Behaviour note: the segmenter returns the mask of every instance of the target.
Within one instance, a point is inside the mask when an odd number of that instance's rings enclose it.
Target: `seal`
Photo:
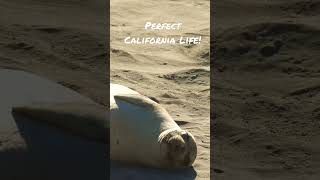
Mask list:
[[[110,159],[133,164],[137,164],[161,168],[182,168],[191,166],[196,158],[197,152],[197,148],[195,140],[191,133],[181,129],[164,108],[157,102],[125,86],[110,83],[110,111],[101,105],[89,103],[35,103],[28,105],[13,107],[12,111],[30,118],[54,125],[70,132],[93,140],[110,144]]]
[[[196,158],[197,152],[197,148],[195,140],[191,133],[185,130],[182,130],[161,105],[155,101],[125,86],[117,84],[110,84],[110,128],[111,158],[114,159],[131,163],[139,163],[144,165],[162,168],[182,168],[191,166]]]

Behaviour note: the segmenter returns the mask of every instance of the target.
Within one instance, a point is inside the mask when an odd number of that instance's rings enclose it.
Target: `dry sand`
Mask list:
[[[195,175],[194,179],[209,179],[210,173],[210,127],[209,118],[210,114],[209,89],[209,75],[210,77],[209,65],[209,1],[205,0],[197,1],[186,0],[176,1],[156,1],[148,0],[144,1],[132,0],[113,0],[111,3],[111,66],[111,81],[117,83],[125,85],[145,95],[157,98],[160,102],[179,123],[184,128],[190,131],[196,138],[198,145],[198,156],[194,165]],[[201,44],[185,46],[181,45],[140,45],[124,44],[123,39],[127,36],[143,37],[148,36],[190,36],[202,35],[202,40]],[[168,22],[182,22],[181,30],[177,31],[150,31],[143,29],[146,21],[161,23]],[[170,179],[170,176],[162,176],[162,179],[166,177]],[[188,174],[182,171],[180,175]],[[185,179],[192,179],[186,176]]]
[[[216,1],[213,7],[214,23],[214,45],[215,58],[212,79],[213,87],[213,115],[214,119],[212,135],[214,139],[213,155],[214,180],[315,180],[320,178],[319,153],[320,149],[319,142],[320,134],[319,113],[320,67],[319,63],[320,47],[320,28],[319,23],[320,1],[294,0],[267,1],[247,0],[224,0]]]

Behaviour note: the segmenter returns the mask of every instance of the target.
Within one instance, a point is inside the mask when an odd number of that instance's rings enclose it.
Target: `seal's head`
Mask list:
[[[188,167],[192,165],[196,158],[197,152],[197,148],[195,140],[191,133],[188,132],[184,130],[178,129],[176,130],[169,130],[165,131],[160,135],[159,142],[161,146],[161,154],[163,158],[164,160],[165,158],[164,166],[168,168],[183,168]]]

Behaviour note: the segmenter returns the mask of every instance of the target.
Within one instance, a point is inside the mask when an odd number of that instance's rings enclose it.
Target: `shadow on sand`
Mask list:
[[[128,179],[133,180],[137,179],[142,180],[164,180],[194,180],[197,175],[193,168],[177,170],[166,170],[142,167],[135,167],[112,161],[109,166],[108,145],[87,141],[80,138],[64,132],[56,128],[48,126],[40,122],[36,122],[16,114],[12,113],[15,122],[19,133],[25,143],[21,148],[11,149],[4,151],[0,151],[0,170],[1,168],[0,178],[13,180],[28,179],[39,179],[54,180],[58,179],[97,180],[104,180],[109,179],[120,180],[124,180]]]
[[[125,165],[119,162],[113,161],[111,161],[110,166],[110,170],[111,174],[110,176],[112,180],[119,180],[117,179],[123,180],[127,179],[134,180],[193,180],[196,178],[197,174],[193,167],[186,169],[169,170],[165,169],[148,168],[144,167],[134,167],[129,165]]]
[[[43,124],[29,120],[16,114],[12,114],[18,128],[20,135],[25,142],[25,148],[0,152],[0,170],[1,168],[0,178],[13,180],[18,179],[33,179],[37,180],[44,179],[49,180],[66,179],[89,180],[106,180],[109,176],[108,169],[109,171],[108,148],[105,144],[100,144],[93,142],[86,141],[77,137],[67,134],[53,127],[48,127]]]

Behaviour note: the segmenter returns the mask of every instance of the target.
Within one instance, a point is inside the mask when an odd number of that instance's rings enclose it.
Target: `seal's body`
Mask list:
[[[137,164],[162,168],[179,168],[191,166],[196,157],[197,149],[194,137],[188,132],[181,129],[161,105],[147,97],[142,95],[135,91],[124,86],[116,84],[110,84],[110,111],[108,111],[102,106],[91,103],[87,104],[67,103],[50,104],[50,102],[36,104],[32,104],[13,108],[13,112],[22,114],[36,120],[40,120],[56,126],[76,134],[101,142],[109,143],[106,139],[110,138],[110,147],[111,159],[133,164]],[[109,131],[111,136],[108,137]]]
[[[112,128],[110,129],[111,157],[113,159],[124,161],[131,163],[136,163],[164,168],[178,168],[190,166],[195,161],[197,150],[194,138],[190,133],[181,129],[162,106],[149,98],[138,93],[124,86],[116,84],[110,84],[110,125]]]

